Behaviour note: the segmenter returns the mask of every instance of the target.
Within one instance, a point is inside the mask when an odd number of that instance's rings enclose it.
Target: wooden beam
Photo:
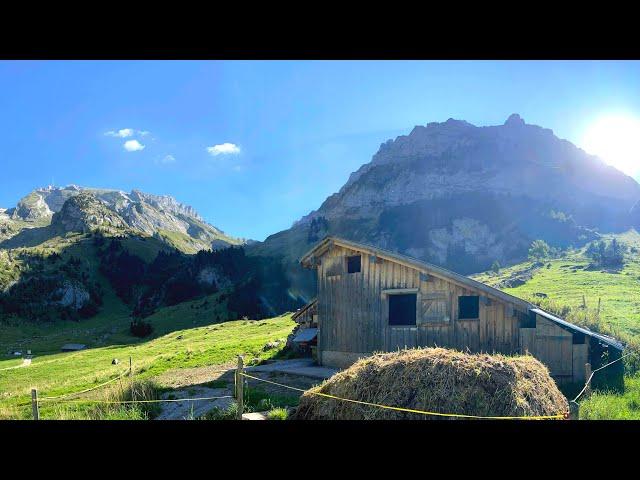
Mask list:
[[[401,294],[409,294],[418,293],[419,289],[417,288],[403,288],[399,289],[388,289],[382,290],[382,294],[390,295]]]

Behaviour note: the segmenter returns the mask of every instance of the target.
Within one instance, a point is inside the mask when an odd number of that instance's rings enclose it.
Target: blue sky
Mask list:
[[[619,112],[640,117],[640,62],[591,62],[365,61],[200,61],[1,61],[0,66],[0,207],[13,207],[19,198],[38,186],[71,184],[168,194],[196,208],[206,220],[233,235],[260,240],[291,225],[294,220],[319,207],[323,200],[342,186],[351,172],[369,160],[383,141],[410,132],[413,127],[454,117],[479,125],[501,124],[514,111],[530,123],[541,125],[580,146],[586,130],[602,115]]]

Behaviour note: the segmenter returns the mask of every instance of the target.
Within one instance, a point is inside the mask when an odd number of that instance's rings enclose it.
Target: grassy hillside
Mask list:
[[[30,366],[6,370],[17,365],[17,359],[0,360],[0,418],[30,418],[30,406],[19,406],[28,401],[31,388],[37,387],[41,396],[56,396],[87,389],[117,376],[127,369],[128,357],[132,357],[136,379],[151,379],[168,370],[223,364],[234,360],[237,354],[246,354],[248,359],[269,358],[277,353],[278,349],[263,351],[262,347],[268,342],[286,338],[294,324],[288,315],[261,321],[242,320],[192,328],[209,320],[197,307],[203,304],[202,300],[164,309],[150,318],[156,329],[155,338],[135,341],[125,338],[114,337],[111,345],[70,353],[53,353],[37,356]],[[44,403],[41,409],[41,418],[56,418],[56,405]],[[50,339],[52,352],[59,340]],[[88,405],[79,404],[72,408],[87,409]],[[122,362],[118,365],[110,364],[115,357]]]
[[[630,344],[632,351],[636,351],[640,341],[640,254],[631,250],[622,269],[593,268],[583,249],[566,254],[562,258],[545,260],[542,267],[534,271],[531,278],[521,285],[511,288],[502,288],[506,292],[539,304],[543,307],[565,308],[568,320],[614,336]],[[640,419],[640,377],[636,370],[640,360],[630,357],[629,362],[633,368],[625,379],[625,392],[621,394],[597,392],[581,403],[580,416],[584,419]],[[487,272],[473,276],[478,280],[491,285],[496,285],[533,267],[533,261],[502,269],[499,273]],[[640,234],[633,230],[614,237],[632,249],[640,249]]]
[[[618,270],[590,268],[590,261],[585,255],[583,250],[577,250],[560,258],[545,261],[543,267],[535,271],[532,278],[516,288],[503,288],[505,292],[523,298],[540,301],[545,294],[548,300],[557,302],[577,310],[583,306],[583,298],[589,310],[596,311],[600,299],[600,329],[611,334],[640,340],[640,254],[630,254],[624,267]],[[502,269],[498,274],[484,273],[473,277],[490,285],[496,285],[515,273],[531,267],[534,262],[529,262]],[[640,248],[640,235],[635,230],[615,237],[620,241],[631,247]]]

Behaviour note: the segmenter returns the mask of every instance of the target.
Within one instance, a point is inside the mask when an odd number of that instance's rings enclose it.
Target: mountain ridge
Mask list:
[[[295,263],[307,248],[327,234],[341,236],[354,241],[362,241],[466,274],[487,270],[496,261],[503,265],[523,261],[532,240],[540,238],[557,247],[579,246],[598,237],[598,232],[623,231],[640,225],[640,185],[633,179],[566,140],[558,138],[550,129],[528,124],[517,114],[512,114],[502,125],[476,126],[463,120],[452,119],[415,126],[409,133],[384,142],[368,162],[352,173],[339,191],[329,196],[318,208],[294,222],[291,228],[276,233],[249,249],[253,254],[280,257],[286,266],[295,291],[303,297],[311,296],[315,280]]]
[[[219,248],[230,245],[244,244],[246,240],[228,235],[222,230],[206,222],[193,207],[179,202],[172,196],[151,194],[135,189],[128,193],[121,190],[92,188],[69,185],[65,187],[50,186],[35,189],[20,200],[14,208],[4,210],[0,218],[9,230],[11,220],[23,228],[33,226],[43,226],[53,223],[62,231],[85,230],[96,218],[85,221],[80,216],[93,216],[95,210],[100,210],[99,216],[105,219],[109,216],[102,207],[112,212],[120,220],[107,223],[160,238],[187,253],[194,253],[200,249]],[[85,211],[81,208],[64,208],[71,199],[83,196]],[[87,196],[94,198],[99,203],[91,202]]]

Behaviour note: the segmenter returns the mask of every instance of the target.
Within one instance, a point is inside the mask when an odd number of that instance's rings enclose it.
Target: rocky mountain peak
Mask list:
[[[524,259],[532,240],[540,238],[555,246],[579,246],[596,237],[598,232],[614,232],[640,227],[640,185],[633,179],[565,140],[559,138],[549,129],[527,123],[517,114],[512,114],[502,125],[476,126],[465,121],[452,119],[414,127],[408,135],[402,135],[382,143],[370,162],[361,166],[338,192],[328,197],[319,208],[295,223],[291,229],[269,237],[259,249],[272,255],[284,254],[290,263],[292,283],[301,282],[295,255],[302,255],[316,239],[328,234],[371,244],[431,262],[465,274],[485,270],[496,260],[503,264]]]
[[[86,192],[82,192],[77,195],[70,197],[63,205],[61,210],[53,215],[52,222],[52,226],[65,232],[75,231],[85,233],[99,227],[110,229],[125,229],[127,226],[126,222],[115,212],[109,209],[106,204],[98,199],[92,194]]]
[[[37,189],[21,199],[16,207],[6,212],[10,219],[45,224],[51,221],[56,229],[85,232],[101,225],[106,227],[117,228],[123,227],[149,235],[159,236],[178,248],[189,253],[194,253],[200,249],[219,248],[227,245],[244,243],[243,241],[227,235],[221,230],[203,220],[194,208],[179,202],[169,195],[154,195],[135,189],[129,193],[119,190],[90,188],[71,185],[65,187],[50,186]]]
[[[521,118],[519,114],[515,113],[512,113],[507,119],[504,123],[505,126],[523,126],[525,125],[525,121]]]

